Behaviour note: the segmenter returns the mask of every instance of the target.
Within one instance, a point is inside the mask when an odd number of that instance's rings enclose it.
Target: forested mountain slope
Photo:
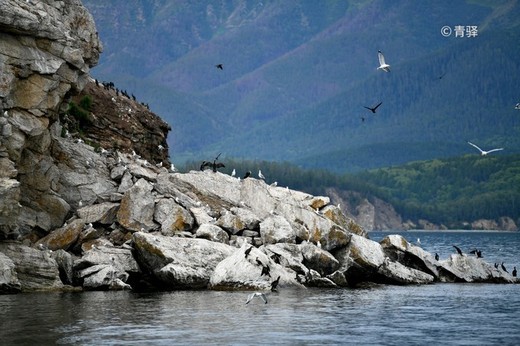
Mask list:
[[[423,1],[419,2],[371,0],[363,1],[247,1],[172,1],[168,0],[116,1],[84,0],[86,5],[94,15],[105,50],[93,74],[101,80],[109,79],[121,88],[132,92],[170,123],[173,130],[169,141],[172,160],[178,162],[223,152],[229,156],[253,159],[289,161],[305,167],[316,167],[341,172],[399,164],[410,161],[461,155],[468,152],[466,140],[471,140],[483,146],[505,146],[510,153],[520,152],[520,112],[513,108],[520,99],[518,88],[520,84],[520,5],[515,1]],[[476,26],[477,37],[443,37],[441,27]],[[390,74],[377,70],[377,50],[382,50],[391,66]],[[383,101],[375,116],[363,107],[374,105]],[[223,71],[214,67],[222,62]]]

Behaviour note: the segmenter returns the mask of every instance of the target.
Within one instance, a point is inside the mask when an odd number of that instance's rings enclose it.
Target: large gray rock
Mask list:
[[[153,186],[144,179],[139,179],[132,188],[126,192],[121,202],[120,207],[117,213],[117,220],[122,226],[131,231],[148,231],[157,227],[153,220],[155,204],[153,196],[151,193]]]
[[[21,291],[21,285],[18,279],[17,274],[15,269],[15,265],[11,259],[1,252],[0,253],[0,294],[11,293],[17,293]]]
[[[141,232],[133,233],[133,241],[138,263],[160,281],[164,287],[169,289],[186,288],[206,288],[213,272],[218,263],[233,253],[236,249],[228,245],[197,238],[193,239],[189,238],[171,237],[167,237],[159,235],[154,235]]]
[[[519,280],[510,274],[501,270],[494,268],[494,266],[484,261],[484,259],[471,256],[452,254],[448,259],[440,262],[443,268],[453,275],[447,276],[441,276],[441,281],[452,282],[470,282],[479,283],[483,282],[492,283],[515,283]]]
[[[52,257],[50,250],[39,250],[15,243],[0,243],[0,252],[2,252],[11,259],[15,266],[15,268],[22,291],[51,291],[64,289],[64,285],[60,279],[59,270],[57,263]]]
[[[209,284],[209,288],[222,290],[245,289],[257,289],[266,290],[271,289],[272,282],[279,278],[278,287],[291,286],[298,287],[302,287],[295,279],[296,273],[290,269],[284,267],[274,262],[270,257],[260,250],[253,247],[246,259],[245,252],[250,246],[244,244],[240,249],[236,249],[232,254],[217,265],[211,276]],[[269,274],[263,273],[264,266],[269,268]]]
[[[106,203],[96,204],[88,206],[83,207],[77,210],[77,215],[81,218],[87,223],[93,223],[97,222],[108,225],[116,221],[117,212],[119,208],[119,203],[104,202]]]
[[[206,239],[214,242],[218,242],[222,243],[229,244],[229,235],[221,228],[215,225],[209,224],[200,225],[195,234],[196,237]]]
[[[194,227],[195,220],[189,211],[177,204],[174,199],[169,198],[165,198],[159,200],[156,204],[154,214],[154,220],[161,225],[161,233],[166,236],[171,236],[177,233],[192,230]]]
[[[433,276],[418,270],[407,267],[398,262],[392,261],[385,253],[382,246],[378,243],[358,235],[352,234],[349,245],[335,254],[341,265],[340,269],[344,274],[346,279],[350,285],[354,286],[362,282],[371,282],[389,284],[421,284],[433,282],[434,278]]]

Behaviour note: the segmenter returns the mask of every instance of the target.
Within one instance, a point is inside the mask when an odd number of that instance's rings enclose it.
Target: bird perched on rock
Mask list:
[[[474,254],[478,257],[476,258],[482,258],[482,252],[479,250],[477,249],[475,249],[471,251],[470,250],[470,254]]]
[[[262,173],[260,169],[258,172],[258,177],[263,180],[265,180],[265,177]]]
[[[271,277],[270,273],[270,269],[269,266],[266,266],[262,265],[262,271],[260,276],[265,275],[269,277]]]
[[[237,176],[236,175],[236,171],[237,170],[233,169],[231,175],[233,177]]]
[[[462,256],[463,256],[463,253],[460,248],[454,245],[453,246],[456,250],[459,255]]]
[[[439,256],[438,253],[435,253],[435,260],[439,261],[437,260],[439,260]]]
[[[253,248],[253,246],[249,247],[246,251],[245,249],[244,255],[245,253],[245,258],[247,258]]]
[[[243,179],[245,179],[249,177],[250,177],[251,173],[251,171],[247,171],[244,176]]]
[[[502,270],[506,272],[507,274],[508,272],[504,264],[504,262],[502,262],[501,265]]]
[[[277,289],[276,289],[279,283],[280,277],[279,275],[278,278],[271,283],[271,291],[277,291]]]
[[[517,272],[516,265],[513,269],[512,274],[513,277],[516,277],[517,276]]]

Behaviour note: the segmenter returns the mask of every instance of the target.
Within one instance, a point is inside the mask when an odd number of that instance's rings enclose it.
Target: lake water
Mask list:
[[[520,345],[520,285],[472,284],[434,284],[418,286],[378,286],[361,289],[284,289],[268,295],[268,305],[256,299],[246,306],[247,292],[185,291],[150,293],[119,292],[39,293],[0,296],[0,345],[45,345],[49,344],[100,345],[168,345],[179,344],[202,345],[242,345],[265,344],[312,345],[327,344],[368,345],[422,345],[430,343],[440,345]],[[438,252],[442,259],[454,253],[452,244],[457,245],[467,252],[474,247],[481,249],[485,259],[492,263],[504,261],[508,267],[519,266],[520,233],[482,232],[406,232],[404,237],[413,242],[420,238],[422,247],[431,252]],[[378,240],[389,233],[370,233],[371,239]]]

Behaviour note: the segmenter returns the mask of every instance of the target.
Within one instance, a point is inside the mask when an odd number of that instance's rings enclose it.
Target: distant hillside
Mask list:
[[[520,113],[513,108],[520,99],[518,88],[520,84],[520,5],[515,1],[423,1],[419,2],[371,0],[361,1],[269,1],[227,0],[189,1],[153,0],[133,2],[121,1],[83,0],[94,16],[105,49],[98,67],[92,72],[99,80],[110,80],[145,101],[173,127],[169,140],[170,152],[174,163],[222,153],[247,159],[289,161],[304,167],[316,167],[342,172],[400,164],[411,161],[453,156],[469,153],[465,140],[472,140],[484,146],[504,145],[510,153],[520,152]],[[445,25],[477,25],[479,36],[472,38],[442,37],[440,28]],[[383,51],[392,67],[390,73],[376,71],[378,49]],[[382,103],[375,116],[362,107]],[[224,70],[215,69],[217,63],[223,63]]]

